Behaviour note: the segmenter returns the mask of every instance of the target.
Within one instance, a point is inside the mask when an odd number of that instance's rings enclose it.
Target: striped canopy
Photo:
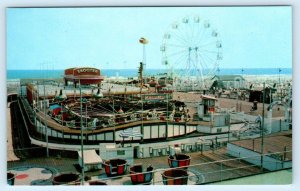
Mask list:
[[[139,131],[131,129],[125,129],[127,130],[123,130],[120,134],[119,136],[125,138],[141,137],[143,137],[143,136]]]

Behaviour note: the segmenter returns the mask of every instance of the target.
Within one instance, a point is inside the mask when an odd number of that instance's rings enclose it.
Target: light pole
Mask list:
[[[143,136],[144,134],[144,125],[143,121],[144,113],[144,108],[143,101],[144,103],[143,96],[144,95],[140,94],[141,98],[142,113],[141,114],[141,132]],[[143,137],[142,140],[143,142]]]
[[[230,121],[230,114],[228,114],[228,144],[230,141],[230,130],[231,126]],[[227,117],[227,116],[226,115],[226,117]]]
[[[61,104],[62,118],[61,130],[62,134],[63,144],[64,142],[64,136],[63,123],[63,105],[61,101],[60,105]]]
[[[41,109],[39,97],[40,94],[39,89],[39,84],[37,80],[37,84],[36,86],[37,90],[36,94],[37,92],[36,96],[37,94],[36,98],[37,102],[36,100],[36,112],[40,112],[42,108]],[[41,137],[40,136],[41,141],[43,139],[42,126],[42,115],[39,115],[39,122],[37,123],[38,127],[38,128],[40,131],[40,135]]]
[[[88,128],[88,123],[87,116],[88,118],[87,107],[88,104],[86,99],[85,104],[85,119],[86,117],[85,121],[86,129]]]
[[[261,130],[261,171],[263,171],[263,165],[264,149],[264,116],[265,100],[265,81],[263,84],[263,102],[262,115]]]
[[[114,126],[113,131],[113,140],[115,144],[115,123],[116,119],[115,110],[114,97],[115,96],[112,96],[113,108],[113,128]]]
[[[47,123],[46,108],[47,104],[46,102],[45,87],[45,82],[44,85],[44,99],[43,101],[44,105],[43,103],[44,109],[44,123],[46,134],[45,132],[46,138],[46,143],[47,143],[46,147],[46,151],[47,157],[49,157],[49,153],[48,140],[48,132]]]
[[[47,157],[49,157],[49,153],[48,140],[48,134],[47,121],[46,106],[47,106],[46,99],[46,92],[45,83],[46,73],[45,75],[46,66],[49,66],[47,65],[45,66],[46,63],[43,63],[43,87],[44,91],[43,89],[44,97],[43,101],[44,115],[44,125],[45,129],[46,143],[46,153]],[[42,69],[42,66],[41,67]],[[47,71],[48,73],[48,70]]]
[[[143,37],[142,36],[139,40],[139,41],[143,46],[143,64],[146,65],[146,46],[144,45],[148,44],[149,41],[145,38]]]
[[[169,115],[168,112],[169,114],[169,107],[168,109],[169,105],[169,99],[168,95],[170,94],[166,94],[167,98],[167,102],[166,117],[166,137],[165,138],[167,141],[168,137],[168,123],[169,117],[168,119]],[[185,127],[186,129],[186,124]]]
[[[278,69],[279,75],[279,82],[278,86],[280,89],[280,100],[282,100],[282,89],[281,85],[280,74],[282,70],[280,68]]]
[[[80,80],[79,81],[80,98],[80,121],[81,137],[81,165],[82,163],[81,172],[82,175],[81,180],[81,185],[85,184],[84,183],[84,158],[83,143],[83,127],[82,112],[82,93]]]
[[[279,75],[279,86],[280,84],[280,74],[282,70],[280,68],[278,69]]]

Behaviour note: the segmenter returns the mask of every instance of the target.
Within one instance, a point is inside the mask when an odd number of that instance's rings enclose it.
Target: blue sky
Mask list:
[[[7,69],[39,69],[43,68],[56,69],[64,69],[70,67],[88,66],[106,69],[135,69],[143,58],[143,46],[137,41],[142,37],[148,38],[149,42],[146,46],[146,58],[147,68],[166,68],[162,63],[162,55],[160,48],[163,43],[163,37],[171,28],[174,21],[181,22],[184,17],[193,17],[197,15],[202,20],[208,20],[212,28],[217,30],[222,44],[222,59],[219,63],[221,68],[292,68],[292,9],[288,6],[252,7],[161,7],[143,8],[139,7],[115,8],[10,8],[6,9],[7,27]],[[208,65],[213,63],[205,63]]]

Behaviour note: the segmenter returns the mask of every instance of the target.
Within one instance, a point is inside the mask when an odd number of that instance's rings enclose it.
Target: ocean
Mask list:
[[[24,79],[33,78],[31,79],[38,78],[62,78],[64,74],[64,70],[7,70],[7,79]],[[241,68],[224,68],[216,72],[216,75],[279,75],[279,69],[277,68],[246,68],[242,70]],[[130,77],[137,77],[138,75],[138,69],[102,69],[100,74],[109,77],[115,76]],[[168,72],[168,70],[164,69],[147,69],[144,71],[144,75],[148,75],[149,76]],[[292,75],[292,68],[280,68],[280,74],[287,75]]]

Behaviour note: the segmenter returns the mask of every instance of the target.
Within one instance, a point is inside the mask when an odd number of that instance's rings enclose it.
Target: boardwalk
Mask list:
[[[191,165],[189,168],[190,175],[192,175],[190,183],[195,184],[203,184],[246,176],[257,174],[261,172],[260,168],[257,167],[241,160],[236,159],[226,154],[226,149],[225,147],[208,151],[204,151],[201,155],[201,152],[197,152],[185,153],[191,156]],[[78,169],[78,161],[76,157],[72,158],[65,158],[58,155],[53,155],[48,158],[36,155],[39,157],[30,156],[25,159],[20,160],[14,155],[11,132],[11,127],[10,110],[8,107],[7,112],[7,124],[8,160],[8,170],[18,174],[22,170],[27,169],[30,175],[28,179],[23,178],[22,181],[17,179],[15,183],[17,185],[29,185],[41,183],[40,178],[35,171],[44,172],[48,173],[50,168],[51,176],[52,176],[58,173],[67,172],[76,172],[81,173]],[[134,164],[142,164],[146,166],[151,164],[154,168],[157,174],[153,184],[161,184],[160,180],[158,177],[168,167],[167,156],[156,157],[141,159],[134,159]],[[98,179],[107,179],[104,170],[89,172],[85,174],[93,180]],[[115,185],[126,185],[131,184],[128,173],[127,176],[116,181],[106,181]],[[41,182],[44,184],[51,184],[51,177],[44,181]],[[37,152],[40,150],[34,150],[34,148],[27,148],[31,151]],[[35,149],[41,149],[40,147]],[[231,160],[229,161],[223,161],[225,160]]]
[[[217,181],[235,178],[252,175],[260,173],[260,169],[254,166],[250,166],[248,163],[234,159],[226,154],[226,148],[222,148],[214,151],[206,151],[201,154],[200,152],[186,153],[192,157],[190,166],[188,170],[190,175],[190,184],[204,184]],[[8,169],[12,170],[20,168],[29,167],[33,168],[40,172],[41,168],[51,169],[52,173],[71,172],[76,172],[81,173],[78,170],[78,160],[70,158],[48,157],[50,158],[33,158],[22,161],[8,162]],[[155,185],[163,184],[159,181],[161,180],[160,175],[164,170],[163,169],[169,168],[167,160],[167,156],[156,157],[141,159],[134,159],[134,164],[142,164],[145,166],[152,165],[156,171]],[[86,176],[90,177],[92,180],[103,179],[109,184],[118,185],[126,185],[131,184],[128,172],[125,177],[112,180],[108,180],[103,169],[98,171],[86,172]],[[27,182],[23,179],[20,181],[16,180],[15,184],[28,185],[32,184],[35,175],[33,172]],[[232,161],[225,162],[221,162],[220,161],[230,159]],[[47,183],[51,184],[50,178]]]
[[[292,150],[292,135],[290,131],[286,132],[284,132],[279,135],[273,136],[275,135],[268,136],[264,138],[264,141],[263,154],[274,153],[279,152],[283,152]],[[232,144],[260,153],[261,153],[261,138],[254,138],[256,139],[251,139],[236,141],[232,142]],[[292,160],[292,152],[287,152],[284,156],[283,160],[287,161]]]

